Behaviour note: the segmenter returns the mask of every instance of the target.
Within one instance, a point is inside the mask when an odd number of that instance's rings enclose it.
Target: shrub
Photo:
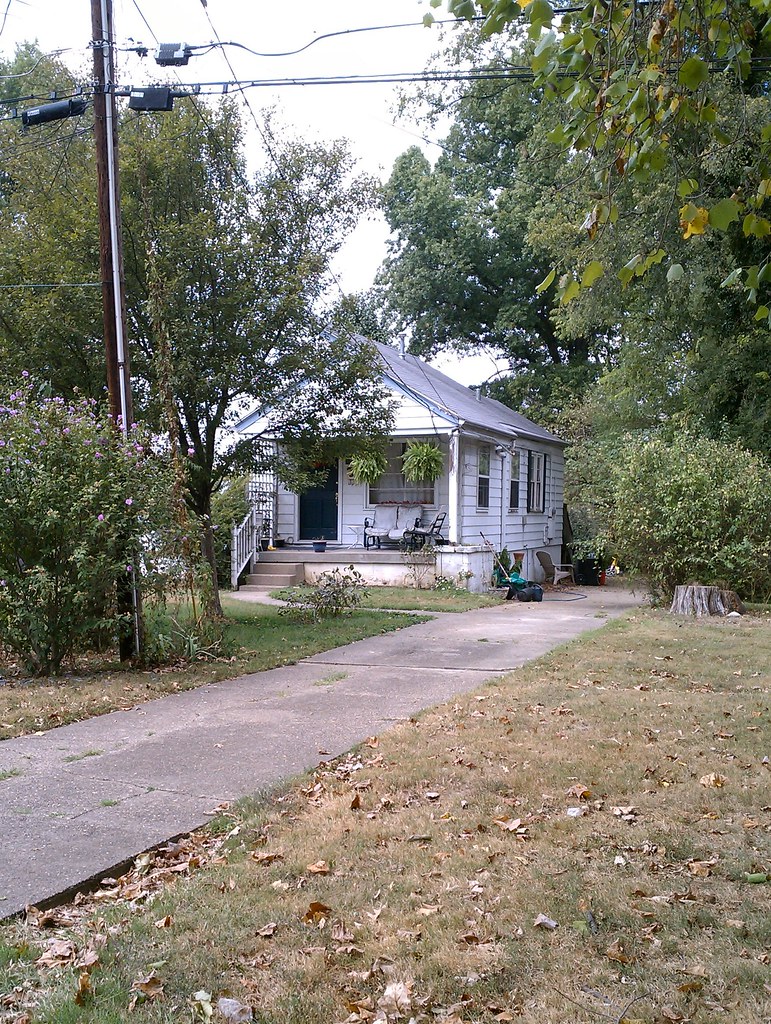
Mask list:
[[[767,595],[771,590],[771,468],[763,459],[732,444],[683,433],[670,441],[659,438],[629,443],[615,470],[615,504],[612,520],[618,555],[625,565],[646,575],[657,594],[670,597],[676,586],[692,582],[732,589],[747,599]]]
[[[288,597],[286,607],[282,609],[281,613],[308,621],[341,616],[345,611],[350,612],[360,604],[366,592],[366,586],[362,575],[350,565],[345,569],[335,569],[321,574],[315,584],[302,587]]]
[[[150,439],[138,429],[125,438],[99,413],[94,402],[36,399],[28,383],[0,404],[0,642],[19,656],[27,670],[39,675],[59,672],[64,657],[87,646],[101,648],[130,626],[117,607],[115,580],[136,571],[139,551],[147,586],[160,584],[163,576],[157,565],[168,552],[165,545],[171,511],[169,475],[163,461],[152,453]]]

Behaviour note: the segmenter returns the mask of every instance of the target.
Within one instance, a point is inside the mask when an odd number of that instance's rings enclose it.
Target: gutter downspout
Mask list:
[[[458,544],[462,535],[462,522],[460,476],[460,433],[458,428],[452,430],[449,442],[449,461],[448,498],[449,524],[448,537],[450,544]]]
[[[498,451],[501,464],[501,484],[500,507],[500,539],[499,550],[501,550],[506,546],[505,539],[505,509],[508,505],[505,494],[505,470],[507,453],[505,448],[500,447]]]

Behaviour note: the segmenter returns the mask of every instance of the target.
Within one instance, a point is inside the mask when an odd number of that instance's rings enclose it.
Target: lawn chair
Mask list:
[[[364,543],[365,549],[374,547],[379,548],[384,544],[401,544],[405,542],[409,543],[407,537],[417,526],[420,518],[412,518],[410,508],[403,509],[398,506],[378,506],[372,519],[364,518]],[[410,522],[412,526],[405,528],[405,522]]]
[[[415,527],[404,532],[404,539],[410,550],[420,550],[426,543],[439,544],[446,543],[445,539],[440,535],[447,513],[443,512],[438,514],[429,526],[424,527],[420,526],[420,520],[416,520]]]
[[[557,585],[561,580],[568,579],[575,586],[575,580],[573,572],[573,566],[570,564],[555,564],[552,559],[549,553],[545,551],[536,551],[536,557],[545,573],[545,581]]]

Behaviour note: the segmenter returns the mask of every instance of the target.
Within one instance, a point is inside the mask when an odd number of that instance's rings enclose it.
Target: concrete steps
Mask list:
[[[239,589],[256,590],[269,590],[294,586],[304,581],[304,567],[302,562],[258,562],[255,567],[256,571],[247,575],[245,584]]]

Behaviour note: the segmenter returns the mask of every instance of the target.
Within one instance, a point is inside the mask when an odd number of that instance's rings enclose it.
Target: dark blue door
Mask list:
[[[328,540],[338,540],[338,467],[336,463],[329,471],[327,478],[322,484],[307,491],[299,496],[299,540],[323,539]]]

